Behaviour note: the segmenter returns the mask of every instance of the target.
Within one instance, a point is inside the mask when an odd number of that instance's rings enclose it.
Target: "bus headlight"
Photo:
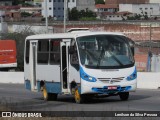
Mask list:
[[[137,78],[137,72],[136,67],[134,71],[130,76],[129,75],[126,79],[129,81],[133,80]]]
[[[88,74],[84,72],[82,68],[80,68],[80,77],[84,80],[91,82],[96,82],[96,78],[93,77],[88,75]]]

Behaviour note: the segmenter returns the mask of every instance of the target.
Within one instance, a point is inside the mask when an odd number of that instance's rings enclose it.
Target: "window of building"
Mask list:
[[[152,9],[154,8],[149,8]]]
[[[48,1],[51,2],[51,0]]]
[[[38,43],[37,59],[37,63],[40,64],[48,64],[49,58],[49,40],[39,40]]]
[[[50,64],[60,64],[60,40],[51,40],[50,43]]]
[[[53,8],[49,7],[49,11],[50,10]]]
[[[142,8],[138,8],[141,10],[142,10]]]
[[[29,63],[29,59],[30,51],[30,43],[28,39],[26,42],[26,45],[25,56],[25,60],[27,64]]]
[[[145,8],[146,11],[148,8]]]
[[[70,0],[67,1],[70,2]]]
[[[60,2],[60,0],[57,1]]]
[[[55,10],[56,10],[55,6],[54,9]]]
[[[75,0],[72,0],[72,2],[75,2]]]
[[[56,0],[53,1],[56,2]]]
[[[60,8],[59,6],[58,10],[62,9]]]

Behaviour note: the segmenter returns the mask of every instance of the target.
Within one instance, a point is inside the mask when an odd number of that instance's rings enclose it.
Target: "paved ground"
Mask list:
[[[119,97],[119,96],[110,97],[106,98],[96,98],[91,101],[84,104],[76,104],[72,96],[61,96],[63,95],[58,96],[58,101],[44,101],[42,97],[41,93],[36,93],[25,90],[24,85],[18,84],[0,84],[0,105],[5,105],[13,109],[20,110],[32,110],[53,111],[102,111],[160,111],[160,90],[149,90],[139,89],[135,92],[130,94],[130,97],[128,101],[121,101]]]

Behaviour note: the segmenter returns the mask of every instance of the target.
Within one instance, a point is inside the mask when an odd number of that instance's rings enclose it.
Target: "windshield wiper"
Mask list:
[[[124,66],[124,64],[122,64],[120,60],[118,60],[116,56],[112,53],[109,51],[108,51],[110,55],[111,53],[111,55],[116,62],[122,66]]]

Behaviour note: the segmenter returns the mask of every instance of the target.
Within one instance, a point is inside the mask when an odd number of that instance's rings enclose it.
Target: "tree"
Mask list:
[[[71,12],[70,9],[68,13],[69,15],[69,20],[78,20],[79,18],[79,13],[77,9],[76,8],[72,8]]]
[[[85,20],[89,19],[89,20],[94,19],[95,21],[96,17],[96,14],[90,10],[87,10],[89,9],[79,11],[75,8],[71,9],[73,10],[69,10],[68,15],[69,13],[69,20],[82,20],[82,18],[85,18]],[[90,19],[90,18],[91,18],[92,19]]]
[[[95,0],[95,4],[105,4],[104,0]]]
[[[13,5],[17,5],[20,4],[25,3],[25,0],[13,0]]]

